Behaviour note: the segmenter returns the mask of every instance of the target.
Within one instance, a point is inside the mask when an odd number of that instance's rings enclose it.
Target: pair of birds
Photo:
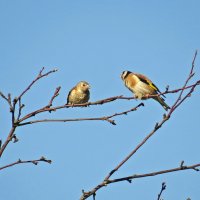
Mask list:
[[[160,94],[159,96],[151,97],[155,100],[160,103],[163,108],[167,111],[167,110],[171,108],[164,102],[164,96],[153,82],[145,76],[141,74],[134,73],[129,71],[123,71],[121,75],[121,79],[123,80],[125,85],[131,92],[135,94],[135,98],[145,100],[147,97],[147,95],[155,95]],[[71,89],[68,95],[67,100],[67,104],[80,104],[88,102],[90,97],[90,93],[89,91],[90,87],[89,83],[85,81],[80,81],[76,86]],[[160,96],[162,95],[163,97]]]

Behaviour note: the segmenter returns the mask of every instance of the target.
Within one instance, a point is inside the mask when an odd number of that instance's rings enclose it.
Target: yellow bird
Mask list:
[[[129,90],[135,94],[135,98],[144,100],[146,99],[145,96],[148,95],[153,95],[160,94],[161,92],[153,82],[145,76],[141,74],[134,73],[129,71],[123,71],[121,75],[122,80],[123,80],[125,85]],[[159,102],[166,111],[171,108],[164,102],[164,99],[160,96],[156,96],[151,98]],[[165,97],[164,95],[161,96]]]
[[[68,94],[67,99],[67,104],[80,104],[88,102],[90,97],[90,90],[89,92],[90,87],[89,83],[85,81],[80,81],[76,86],[72,88]]]

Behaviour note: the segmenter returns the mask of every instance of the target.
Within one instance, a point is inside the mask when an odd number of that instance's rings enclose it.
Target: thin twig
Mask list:
[[[36,165],[40,162],[45,162],[51,164],[52,162],[53,161],[49,160],[42,156],[40,159],[32,160],[26,160],[24,161],[20,159],[17,161],[10,164],[6,165],[2,167],[0,167],[0,170],[2,170],[6,168],[11,167],[15,165],[28,163],[32,163],[32,164]]]
[[[4,100],[5,98],[6,102],[10,103],[9,102],[8,99],[0,90],[0,95]]]
[[[157,200],[161,200],[161,196],[163,192],[166,188],[166,183],[164,182],[163,181],[160,193],[159,192]]]
[[[49,122],[66,122],[83,121],[106,121],[112,124],[112,125],[116,125],[115,121],[113,120],[111,120],[111,118],[122,115],[125,115],[129,113],[130,112],[136,111],[139,107],[144,106],[144,105],[145,104],[141,103],[135,107],[125,111],[118,113],[116,113],[112,115],[100,117],[92,118],[83,118],[67,119],[49,119],[35,120],[22,123],[18,124],[18,126],[22,126],[36,123]]]
[[[32,85],[40,79],[44,77],[49,75],[50,74],[55,72],[59,70],[55,69],[54,69],[50,71],[49,71],[46,73],[42,74],[43,70],[44,72],[44,66],[40,71],[38,75],[28,86],[17,98],[16,102],[16,104],[18,100],[32,87]]]
[[[17,121],[17,123],[20,118],[22,113],[22,109],[23,109],[25,105],[21,103],[21,97],[18,102],[19,103],[18,108],[19,106],[18,110],[18,114]]]
[[[184,90],[182,90],[179,95],[177,99],[171,109],[169,113],[169,117],[173,111],[187,98],[190,96],[186,95],[185,96],[183,100],[182,101],[182,97]],[[197,55],[197,49],[195,52],[194,58],[193,56],[192,64],[188,78],[187,78],[183,87],[184,88],[185,88],[190,80],[194,75],[193,69],[194,71],[195,62]],[[192,88],[191,91],[193,91],[193,90],[199,83],[199,82],[198,80],[195,84],[195,87],[194,85],[190,88]],[[190,94],[192,93],[187,93]]]
[[[7,103],[8,103],[10,108],[10,112],[11,112],[13,108],[12,109],[11,97],[11,93],[10,95],[9,93],[7,98],[0,90],[0,96],[4,99],[5,99]]]
[[[47,106],[49,109],[51,107],[54,99],[59,95],[59,92],[61,88],[60,86],[58,87],[57,87],[54,93],[49,102]]]
[[[158,94],[151,95],[147,95],[146,98],[153,98],[154,97],[163,95],[176,93],[180,91],[186,91],[184,90],[192,88],[195,84],[200,85],[200,80],[198,81],[197,82],[197,83],[191,85],[176,89],[172,90],[167,90],[164,92],[162,92]]]

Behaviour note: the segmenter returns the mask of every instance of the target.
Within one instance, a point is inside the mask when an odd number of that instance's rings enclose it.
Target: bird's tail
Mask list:
[[[154,99],[159,102],[166,111],[171,108],[164,102],[164,99],[159,96],[155,97]]]

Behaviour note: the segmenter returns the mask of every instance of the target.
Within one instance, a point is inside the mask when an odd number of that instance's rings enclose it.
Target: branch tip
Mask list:
[[[163,190],[167,189],[166,188],[166,183],[164,182],[163,181],[162,186]]]
[[[180,166],[180,168],[183,168],[184,166],[184,161],[181,161]]]
[[[138,105],[142,106],[146,106],[145,105],[144,103],[142,103]]]
[[[56,72],[60,69],[56,68],[55,68],[54,67],[53,72]]]

